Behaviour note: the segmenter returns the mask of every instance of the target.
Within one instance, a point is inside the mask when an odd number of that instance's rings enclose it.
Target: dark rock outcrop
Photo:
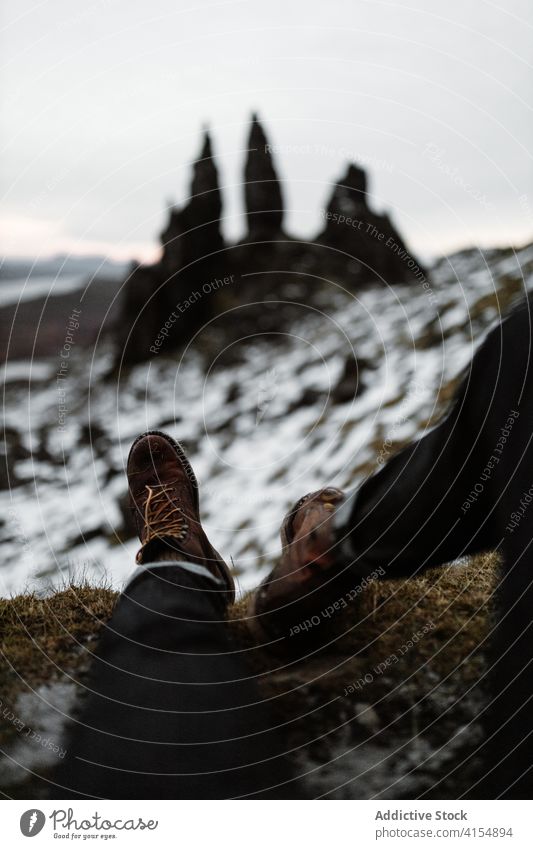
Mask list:
[[[209,261],[213,255],[223,249],[224,245],[220,224],[222,209],[222,200],[219,186],[217,169],[213,159],[211,140],[208,132],[204,131],[203,143],[200,155],[193,165],[193,174],[188,202],[180,209],[172,208],[167,226],[161,235],[163,254],[161,263],[167,276],[187,272],[187,280],[202,279],[202,275],[198,271],[198,265]]]
[[[275,170],[271,151],[264,131],[255,113],[252,118],[248,142],[248,151],[244,174],[244,189],[249,238],[261,240],[275,238],[281,234],[283,219],[283,202],[281,186]]]
[[[354,217],[368,209],[367,198],[367,179],[366,172],[361,168],[353,164],[350,164],[344,177],[335,186],[329,203],[327,208],[327,212],[332,214],[336,213]]]
[[[368,279],[376,278],[387,283],[409,282],[417,278],[421,280],[425,278],[425,270],[409,251],[387,214],[378,214],[370,209],[367,198],[367,176],[362,169],[353,164],[348,167],[346,174],[335,186],[324,214],[325,227],[316,239],[319,243],[332,248],[344,256],[331,258],[331,262],[335,264],[348,262],[352,272]]]
[[[345,359],[344,367],[338,381],[331,391],[331,403],[342,404],[352,402],[363,393],[366,387],[366,383],[362,381],[361,376],[362,371],[368,369],[369,365],[366,361],[361,358],[357,359],[352,355]]]
[[[153,342],[156,326],[158,319],[159,305],[155,300],[160,282],[160,278],[157,265],[148,266],[133,264],[124,286],[121,319],[117,329],[120,345],[117,355],[117,366],[142,361],[149,358],[152,354],[149,349]]]
[[[248,236],[236,244],[226,245],[221,230],[222,200],[209,134],[205,130],[200,154],[194,165],[189,199],[180,207],[171,207],[166,227],[161,235],[162,255],[158,264],[135,267],[126,282],[119,331],[118,362],[132,363],[185,344],[213,318],[224,315],[215,328],[201,335],[206,352],[223,345],[228,350],[235,341],[259,332],[278,330],[300,314],[302,300],[327,307],[330,281],[351,292],[370,281],[392,284],[410,281],[425,282],[425,271],[409,251],[387,215],[374,212],[368,205],[366,172],[353,163],[335,186],[324,214],[325,225],[316,240],[305,241],[293,239],[283,232],[283,193],[273,162],[272,151],[257,115],[252,115],[245,172],[245,200]]]
[[[227,262],[223,259],[224,243],[221,228],[222,201],[209,133],[205,130],[200,155],[194,163],[189,199],[181,208],[171,208],[167,225],[161,235],[162,251],[161,260],[152,266],[135,266],[126,283],[120,331],[123,363],[131,363],[146,359],[158,353],[163,348],[167,350],[188,341],[217,310],[210,284],[217,276],[228,277]]]

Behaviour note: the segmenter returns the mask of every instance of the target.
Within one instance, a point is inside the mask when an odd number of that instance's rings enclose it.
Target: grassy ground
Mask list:
[[[411,798],[423,794],[437,798],[454,798],[473,787],[480,765],[475,753],[483,734],[479,719],[485,700],[486,655],[493,621],[493,596],[498,574],[497,556],[489,554],[473,558],[463,565],[431,570],[414,579],[373,583],[359,598],[355,608],[346,610],[338,621],[332,623],[332,639],[327,648],[299,662],[286,665],[264,652],[260,657],[263,687],[286,730],[301,771],[306,771],[314,794],[345,798],[378,796]],[[245,623],[237,619],[237,627],[245,628]]]
[[[253,646],[244,615],[245,602],[237,603],[230,612],[230,625],[242,646],[279,722],[283,725],[297,768],[305,774],[314,794],[329,793],[335,796],[396,795],[456,796],[472,783],[477,761],[472,755],[481,735],[478,718],[483,702],[482,682],[486,666],[485,654],[492,621],[492,596],[498,573],[496,557],[488,554],[471,560],[463,566],[432,570],[415,579],[371,584],[336,620],[329,620],[328,645],[304,660],[288,662]],[[4,751],[10,753],[27,726],[38,726],[38,721],[17,722],[23,695],[66,681],[74,685],[85,680],[101,624],[110,618],[117,596],[112,590],[86,585],[69,587],[44,598],[29,593],[0,601],[0,687],[2,706],[0,713],[0,742]],[[31,795],[35,790],[35,777],[27,784],[3,784],[8,795]],[[46,764],[37,774],[49,774]]]
[[[90,653],[96,645],[99,628],[111,615],[118,594],[108,589],[86,585],[70,586],[63,590],[42,598],[32,593],[22,594],[10,599],[0,599],[0,689],[4,704],[14,705],[18,694],[25,688],[35,689],[41,685],[55,679],[64,674],[83,675],[89,667]],[[0,728],[0,741],[12,731],[12,725],[3,719]]]

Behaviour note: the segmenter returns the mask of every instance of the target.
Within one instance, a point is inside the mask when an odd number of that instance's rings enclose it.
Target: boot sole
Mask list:
[[[185,469],[186,474],[190,482],[193,489],[194,505],[199,516],[199,487],[197,479],[193,469],[181,444],[164,432],[157,430],[150,430],[143,433],[135,439],[130,449],[128,456],[127,467],[128,467],[133,450],[140,441],[149,436],[157,436],[163,439],[174,449],[179,460]]]

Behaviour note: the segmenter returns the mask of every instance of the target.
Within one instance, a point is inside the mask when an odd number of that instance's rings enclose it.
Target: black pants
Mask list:
[[[498,549],[504,561],[498,595],[498,613],[493,642],[491,685],[492,704],[487,713],[487,771],[484,796],[530,796],[533,789],[533,430],[532,302],[530,296],[521,306],[491,332],[474,357],[450,414],[439,426],[393,458],[381,471],[362,485],[340,531],[339,544],[346,559],[360,574],[378,565],[385,568],[388,576],[409,576],[422,569],[485,550]]]
[[[56,797],[89,796],[108,798],[214,799],[219,798],[295,798],[299,790],[291,784],[291,774],[283,753],[283,737],[261,698],[243,654],[230,640],[220,594],[214,580],[170,563],[149,568],[124,591],[105,630],[89,683],[90,692],[81,719],[74,729],[64,765],[56,777]]]

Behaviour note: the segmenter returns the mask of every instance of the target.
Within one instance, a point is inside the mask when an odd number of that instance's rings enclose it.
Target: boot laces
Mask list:
[[[144,507],[144,515],[145,537],[142,544],[145,545],[153,539],[168,536],[174,537],[181,541],[185,539],[189,529],[189,524],[182,509],[177,502],[175,495],[170,495],[174,485],[173,483],[151,486],[145,486],[148,494]]]

